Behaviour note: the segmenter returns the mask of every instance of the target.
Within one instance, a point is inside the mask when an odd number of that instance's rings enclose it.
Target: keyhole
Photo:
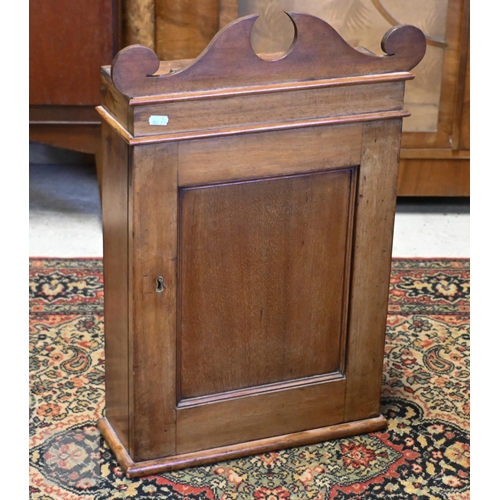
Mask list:
[[[165,283],[164,285],[164,280],[162,276],[159,276],[156,281],[157,283],[156,288],[156,292],[158,293],[163,292],[166,288]]]

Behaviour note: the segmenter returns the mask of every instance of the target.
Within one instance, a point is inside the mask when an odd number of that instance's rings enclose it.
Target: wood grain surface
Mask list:
[[[250,43],[250,34],[257,16],[253,15],[238,19],[218,32],[200,56],[184,69],[173,74],[150,77],[160,68],[159,59],[152,49],[137,45],[128,47],[119,52],[113,61],[111,73],[114,84],[123,94],[130,96],[151,95],[182,90],[211,89],[246,85],[349,76],[407,71],[414,67],[424,56],[426,47],[424,34],[417,28],[407,25],[395,27],[387,32],[381,44],[387,56],[377,56],[358,51],[345,42],[330,25],[316,17],[304,14],[288,13],[295,27],[295,40],[289,52],[278,61],[270,61],[260,58],[253,50]]]
[[[351,169],[281,178],[180,190],[181,273],[180,294],[181,307],[180,330],[180,393],[181,399],[338,371],[340,364],[345,269],[348,232],[353,174]]]
[[[129,363],[128,287],[129,273],[128,265],[129,237],[128,205],[129,201],[128,185],[129,186],[128,146],[105,122],[102,128],[103,158],[104,168],[102,174],[103,248],[104,276],[104,314],[106,323],[105,328],[105,360],[106,417],[125,446],[130,449],[130,424],[129,420],[130,402],[129,384],[130,380]]]
[[[261,92],[247,95],[235,94],[212,99],[202,99],[134,106],[133,128],[128,130],[136,137],[156,135],[164,131],[172,133],[248,126],[257,123],[293,122],[299,120],[361,114],[373,111],[386,112],[402,110],[401,104],[404,90],[404,82],[397,81],[360,86],[352,85],[318,88],[311,88],[286,92]],[[168,116],[168,127],[150,125],[150,116]]]
[[[114,29],[116,12],[113,1],[87,0],[83,2],[52,0],[30,0],[29,8],[29,105],[97,105],[100,101],[99,71],[101,66],[111,63],[116,52],[117,33]]]
[[[399,166],[398,185],[398,196],[427,196],[466,197],[470,196],[470,158],[434,158],[432,159],[402,159]]]
[[[132,456],[134,460],[142,460],[175,453],[176,359],[177,228],[177,179],[176,144],[160,144],[154,146],[134,148],[132,155],[132,191],[128,211],[130,225],[132,278],[129,287],[131,295],[130,321],[133,326],[131,366],[133,373],[133,427]],[[163,278],[164,288],[157,293],[159,276]]]
[[[177,413],[177,453],[179,454],[265,438],[336,424],[343,421],[345,379],[278,391],[186,408],[179,409]]]
[[[363,128],[362,151],[356,205],[356,217],[351,279],[346,372],[346,395],[344,420],[348,421],[377,416],[380,412],[380,393],[381,387],[390,272],[392,251],[392,242],[396,201],[399,148],[402,124],[400,120],[365,123]]]
[[[179,142],[179,186],[201,185],[232,180],[254,179],[278,175],[283,175],[359,165],[361,156],[361,145],[362,124],[352,124],[343,126],[317,127],[232,136],[215,139],[203,139]]]
[[[161,1],[155,0],[155,45],[159,58],[167,60],[171,60],[197,57],[203,51],[219,29],[219,0],[205,0],[201,2],[191,2],[187,0],[175,0]]]

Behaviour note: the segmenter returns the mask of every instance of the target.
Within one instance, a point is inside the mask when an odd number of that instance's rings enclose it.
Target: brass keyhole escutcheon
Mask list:
[[[166,288],[163,277],[161,276],[159,276],[156,281],[156,292],[159,293],[163,292]]]

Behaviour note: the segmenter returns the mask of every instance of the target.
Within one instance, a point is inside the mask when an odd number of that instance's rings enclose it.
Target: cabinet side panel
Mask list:
[[[135,147],[133,151],[132,183],[133,209],[131,216],[133,221],[131,261],[132,266],[133,320],[133,380],[134,386],[132,459],[137,461],[172,455],[175,451],[176,361],[176,285],[177,253],[177,144],[158,144]],[[162,286],[158,282],[158,277],[162,277]]]
[[[347,351],[345,421],[349,421],[377,416],[380,414],[380,398],[389,287],[394,219],[396,203],[397,178],[401,129],[401,120],[364,123],[362,156],[361,160],[356,207],[356,217],[353,256]]]
[[[104,305],[105,327],[105,373],[106,395],[106,417],[125,446],[129,447],[129,380],[128,359],[129,355],[128,344],[128,219],[128,145],[104,122],[102,128],[103,150],[102,197],[104,257]]]

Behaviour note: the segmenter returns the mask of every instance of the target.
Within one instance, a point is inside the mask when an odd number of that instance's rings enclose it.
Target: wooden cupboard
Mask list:
[[[257,56],[249,42],[256,15],[243,17],[220,30],[200,57],[193,61],[159,61],[152,49],[136,45],[121,50],[110,67],[102,68],[103,98],[99,112],[103,121],[103,197],[106,375],[106,414],[97,424],[128,476],[138,476],[381,429],[387,425],[379,410],[392,243],[402,122],[408,115],[403,106],[405,84],[426,51],[424,34],[412,26],[394,27],[383,39],[384,57],[357,51],[347,44],[328,23],[307,14],[289,13],[296,34],[289,50],[270,59]]]

